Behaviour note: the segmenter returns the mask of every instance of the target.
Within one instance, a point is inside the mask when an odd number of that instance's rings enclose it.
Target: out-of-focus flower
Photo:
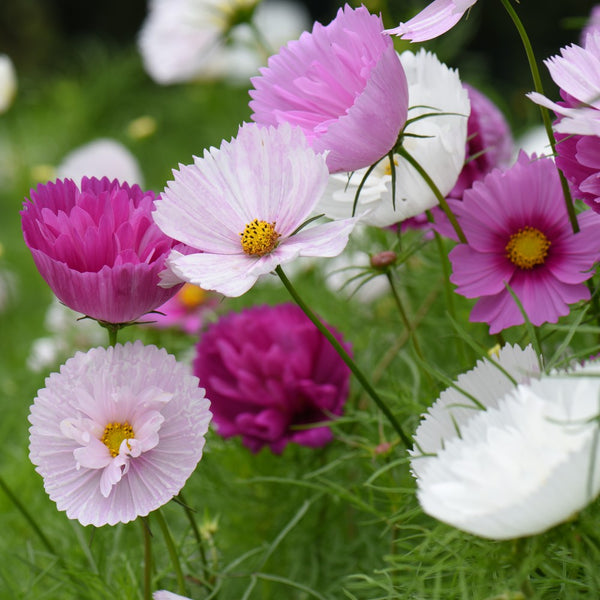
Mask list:
[[[261,75],[252,79],[251,101],[252,119],[263,125],[275,125],[286,122],[301,127],[316,152],[328,151],[327,164],[331,172],[351,171],[369,166],[391,150],[407,117],[408,95],[406,78],[390,37],[383,34],[383,24],[379,16],[369,14],[366,8],[351,9],[347,4],[329,25],[315,24],[311,33],[304,32],[298,40],[292,41],[268,60],[268,67],[261,69]]]
[[[45,490],[61,511],[84,525],[112,525],[144,516],[164,504],[179,492],[200,460],[211,415],[204,390],[198,387],[198,379],[164,350],[138,342],[107,348],[95,348],[85,353],[78,353],[61,367],[60,373],[53,373],[46,380],[46,387],[39,391],[30,413],[30,458],[44,481]]]
[[[224,437],[241,436],[244,444],[254,452],[267,445],[277,454],[290,442],[313,447],[323,446],[333,438],[330,428],[325,425],[302,429],[303,426],[325,422],[341,414],[348,395],[350,371],[328,341],[296,305],[284,304],[273,307],[260,306],[224,316],[204,333],[197,347],[194,372],[200,378],[211,399],[211,406],[218,433]],[[350,351],[348,344],[343,343],[341,335],[330,327],[333,334]]]
[[[529,155],[545,156],[554,160],[553,152],[551,147],[545,127],[543,125],[539,125],[528,130],[516,140],[515,145],[516,150],[515,159],[520,151],[522,151]]]
[[[222,142],[220,149],[206,150],[203,158],[195,158],[194,165],[182,166],[156,203],[155,221],[164,232],[199,252],[184,255],[174,250],[166,262],[171,272],[165,273],[163,285],[170,285],[176,278],[228,296],[240,296],[250,289],[260,277],[273,271],[277,266],[294,260],[299,256],[330,257],[338,255],[346,245],[356,220],[351,219],[310,226],[294,233],[310,216],[327,184],[328,172],[323,155],[317,154],[309,147],[302,130],[285,124],[279,127],[261,127],[255,124],[244,124],[231,142]]]
[[[129,137],[135,140],[140,140],[153,136],[157,129],[157,123],[155,118],[149,115],[143,115],[131,121],[127,126],[126,130]]]
[[[497,408],[499,400],[520,383],[527,382],[530,378],[539,376],[539,367],[536,355],[531,345],[523,349],[516,345],[512,346],[507,344],[491,357],[478,360],[476,366],[471,370],[458,376],[452,387],[447,388],[427,411],[416,431],[414,438],[415,446],[409,453],[412,457],[411,467],[417,479],[448,442],[458,437],[463,427],[483,410]]]
[[[159,328],[176,327],[189,334],[196,334],[200,332],[204,321],[205,314],[213,308],[218,301],[215,296],[199,287],[186,282],[177,293],[151,315],[152,319],[151,324]]]
[[[0,54],[0,114],[6,111],[11,105],[16,94],[17,88],[17,80],[14,66],[10,58],[4,54]]]
[[[153,593],[153,600],[191,600],[190,598],[186,597],[164,590],[160,590]]]
[[[114,324],[130,322],[155,309],[176,293],[177,288],[165,289],[158,286],[160,272],[164,269],[165,261],[175,242],[162,233],[152,220],[154,193],[142,191],[139,186],[102,179],[84,177],[80,188],[70,179],[42,185],[31,191],[31,201],[25,202],[21,211],[23,234],[38,269],[59,300],[74,310],[97,320]]]
[[[538,534],[568,519],[592,501],[600,493],[600,446],[598,442],[598,415],[600,411],[600,370],[597,360],[571,373],[556,373],[521,384],[496,402],[495,406],[479,412],[464,424],[459,424],[460,435],[453,435],[427,462],[417,477],[418,497],[424,511],[435,518],[478,536],[494,539],[509,539]]]
[[[79,184],[83,177],[95,177],[99,179],[106,177],[111,180],[115,179],[132,184],[143,185],[143,176],[137,160],[125,146],[113,139],[102,138],[93,141],[78,148],[66,155],[56,170],[56,176],[61,179],[69,178]]]
[[[496,333],[508,327],[524,323],[524,317],[506,287],[508,285],[519,299],[530,321],[536,326],[548,322],[553,323],[570,311],[568,305],[591,297],[585,281],[593,275],[592,269],[600,251],[600,240],[597,235],[600,217],[591,211],[578,216],[581,232],[574,234],[567,214],[558,174],[552,160],[531,158],[522,153],[514,166],[505,171],[495,170],[464,193],[463,201],[448,201],[469,242],[455,247],[449,254],[453,269],[451,280],[457,287],[456,292],[469,298],[478,298],[469,319],[490,324],[490,333]]]
[[[467,135],[467,123],[470,107],[467,90],[462,86],[458,74],[439,61],[435,55],[422,50],[416,55],[410,52],[403,53],[400,58],[407,78],[410,108],[409,115],[411,121],[404,130],[403,147],[426,171],[443,195],[448,194],[455,184],[464,164]],[[358,198],[355,214],[364,214],[362,222],[378,226],[388,226],[419,214],[439,203],[435,195],[421,175],[402,156],[394,155],[396,176],[395,209],[393,202],[391,169],[387,157],[377,164],[366,180]],[[315,211],[333,218],[350,217],[355,201],[356,192],[366,173],[364,168],[351,174],[331,175],[327,192]]]
[[[85,319],[81,313],[75,312],[55,299],[46,312],[44,326],[51,335],[38,338],[33,342],[30,353],[26,361],[28,368],[35,372],[39,372],[59,364],[72,355],[75,350],[83,351],[106,342],[106,333],[102,328],[98,327],[96,322],[90,319]]]
[[[192,80],[200,77],[211,62],[214,54],[218,52],[226,36],[237,24],[250,20],[258,0],[152,0],[149,6],[149,13],[142,27],[139,38],[139,47],[146,70],[157,83],[168,84]]]
[[[400,23],[398,27],[388,30],[387,33],[397,35],[412,42],[423,42],[437,37],[445,33],[457,24],[467,10],[475,4],[478,0],[435,0],[414,17],[405,23]]]
[[[466,189],[472,187],[473,183],[481,179],[496,167],[504,168],[510,165],[513,155],[513,142],[510,128],[504,116],[495,104],[486,96],[468,84],[463,84],[468,92],[471,110],[467,125],[467,142],[465,162],[455,185],[448,195],[452,198],[460,199]]]
[[[592,34],[600,31],[600,4],[593,6],[588,20],[585,26],[582,30],[580,38],[580,45],[584,45],[588,34]]]
[[[600,31],[594,31],[587,36],[583,47],[573,44],[561,49],[561,55],[554,56],[544,61],[554,82],[560,87],[562,96],[568,100],[563,103],[556,103],[536,92],[530,92],[527,96],[536,103],[551,109],[563,118],[553,125],[555,130],[559,133],[600,136]]]
[[[245,79],[257,73],[260,66],[265,64],[270,49],[276,50],[288,41],[297,37],[308,25],[309,15],[301,4],[287,0],[179,0],[153,0],[150,4],[149,14],[140,33],[139,46],[146,70],[157,83],[168,84],[199,79],[224,77],[235,80]],[[261,40],[257,39],[256,31],[260,32]]]

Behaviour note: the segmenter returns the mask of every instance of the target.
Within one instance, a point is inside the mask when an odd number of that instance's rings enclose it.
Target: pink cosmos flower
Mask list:
[[[548,69],[553,80],[570,99],[566,104],[555,103],[537,92],[532,92],[526,95],[533,101],[552,110],[563,117],[554,127],[555,131],[562,133],[585,135],[600,135],[600,31],[595,31],[587,35],[583,47],[573,44],[561,49],[561,56],[554,56],[544,62]]]
[[[467,10],[475,4],[478,0],[435,0],[414,17],[405,23],[400,23],[398,27],[388,30],[387,33],[397,35],[412,42],[423,42],[437,37],[445,33],[457,24]]]
[[[218,433],[226,438],[239,435],[246,446],[255,452],[267,445],[277,454],[290,442],[312,447],[322,446],[333,438],[328,426],[318,426],[306,429],[300,427],[330,420],[333,416],[342,414],[344,404],[348,396],[350,371],[331,345],[296,305],[284,304],[276,306],[259,306],[226,315],[204,333],[196,349],[194,372],[206,386],[211,402]],[[340,343],[342,336],[330,327]],[[349,344],[344,344],[346,350],[350,351]]]
[[[559,117],[554,124],[556,135],[556,163],[571,185],[571,189],[574,196],[583,200],[595,210],[600,213],[600,124],[600,30],[595,32],[592,27],[591,32],[586,36],[584,46],[572,45],[561,50],[561,56],[554,56],[545,62],[554,81],[559,85],[562,102],[555,103],[536,93],[532,93],[528,95],[532,100],[553,110]]]
[[[95,348],[85,353],[78,353],[46,379],[46,387],[38,392],[30,413],[30,458],[44,481],[45,490],[61,511],[84,525],[102,526],[131,521],[156,509],[178,494],[200,459],[210,418],[209,403],[196,377],[164,350],[138,342],[107,348]]]
[[[274,125],[286,122],[301,127],[316,152],[328,151],[327,164],[331,172],[353,171],[371,165],[392,149],[407,118],[408,96],[406,77],[390,37],[383,34],[383,24],[380,16],[372,15],[363,7],[354,10],[347,5],[338,11],[336,18],[327,27],[316,22],[311,33],[304,32],[298,40],[291,42],[268,60],[268,67],[261,69],[261,75],[251,79],[254,89],[250,91],[253,120],[263,125]]]
[[[580,232],[574,235],[567,215],[556,167],[549,158],[531,159],[522,152],[515,165],[506,171],[495,170],[464,193],[463,201],[449,201],[469,243],[456,246],[449,254],[453,269],[452,282],[457,285],[456,292],[470,298],[478,298],[469,320],[488,323],[492,334],[514,325],[522,324],[525,320],[506,287],[507,283],[519,299],[530,321],[536,326],[546,322],[555,322],[569,311],[568,304],[589,299],[590,293],[584,282],[593,275],[592,268],[599,257],[600,241],[598,234],[599,218],[592,210],[579,216]]]
[[[195,158],[194,164],[180,167],[156,204],[155,221],[164,232],[197,251],[187,255],[174,250],[166,261],[171,272],[163,275],[163,285],[170,285],[176,278],[228,296],[240,296],[250,289],[260,277],[271,272],[279,265],[293,260],[299,256],[330,257],[338,255],[345,247],[356,219],[341,220],[307,227],[295,232],[311,215],[327,184],[328,172],[324,156],[317,154],[309,147],[302,131],[285,124],[279,127],[261,127],[255,124],[244,124],[235,139],[205,152],[203,158]]]
[[[589,19],[585,26],[582,30],[580,38],[580,44],[584,46],[588,34],[598,32],[600,31],[600,4],[596,4],[592,9],[590,13]]]
[[[31,201],[24,203],[21,213],[24,239],[31,251],[38,270],[61,302],[76,311],[103,322],[122,323],[133,321],[162,304],[178,290],[158,288],[159,277],[174,241],[162,233],[152,220],[153,192],[144,192],[136,185],[121,184],[116,180],[89,178],[83,177],[80,189],[72,180],[67,179],[41,185],[31,192]]]
[[[158,328],[167,328],[171,327],[178,328],[189,334],[196,334],[200,332],[203,324],[205,315],[217,302],[217,297],[195,285],[185,283],[177,293],[151,315],[152,319],[151,324]]]

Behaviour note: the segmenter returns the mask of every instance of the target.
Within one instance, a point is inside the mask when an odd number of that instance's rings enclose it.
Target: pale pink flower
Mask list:
[[[196,377],[164,350],[138,342],[107,348],[95,348],[85,353],[78,353],[46,379],[46,387],[39,391],[30,413],[30,458],[44,481],[45,490],[61,511],[84,525],[112,525],[146,515],[177,495],[200,460],[211,415],[208,402]]]
[[[327,164],[331,172],[351,171],[371,165],[392,150],[407,116],[408,96],[406,77],[390,37],[383,33],[383,24],[380,16],[372,15],[363,7],[353,9],[346,5],[329,25],[315,24],[311,33],[306,32],[297,40],[291,42],[268,60],[268,67],[261,69],[261,75],[252,79],[251,101],[252,119],[263,125],[275,125],[286,122],[301,127],[316,152],[328,151]]]
[[[445,33],[457,24],[467,10],[475,4],[478,0],[435,0],[414,17],[405,23],[400,23],[398,27],[388,30],[387,33],[397,35],[412,42],[423,42],[437,37]]]
[[[324,156],[317,154],[309,147],[301,130],[286,124],[279,127],[261,127],[256,124],[244,124],[231,142],[223,142],[220,148],[205,151],[203,158],[195,158],[195,164],[181,167],[156,203],[155,221],[163,231],[196,251],[186,255],[173,251],[166,262],[171,271],[163,274],[163,285],[168,286],[178,278],[208,290],[215,290],[227,296],[240,296],[250,289],[259,278],[273,271],[278,265],[287,263],[300,256],[327,257],[337,256],[344,248],[355,223],[354,219],[331,222],[307,227],[295,232],[311,215],[327,184],[328,172]]]

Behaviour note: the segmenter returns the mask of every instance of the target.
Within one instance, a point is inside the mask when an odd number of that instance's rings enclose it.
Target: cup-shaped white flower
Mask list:
[[[594,499],[600,492],[600,432],[598,428],[600,412],[600,365],[596,362],[569,374],[553,374],[517,387],[498,402],[497,407],[480,412],[460,428],[460,434],[446,443],[435,459],[430,460],[417,478],[419,500],[425,512],[455,527],[482,537],[494,539],[511,539],[540,533],[568,519]]]
[[[219,149],[206,150],[202,159],[195,157],[194,164],[180,167],[155,205],[154,218],[161,230],[195,250],[186,255],[173,251],[166,262],[172,273],[164,273],[163,284],[166,288],[173,280],[173,276],[208,290],[215,290],[227,296],[239,296],[249,290],[260,276],[270,273],[279,265],[293,260],[299,256],[330,257],[338,255],[346,245],[356,220],[335,221],[307,227],[297,231],[311,215],[327,184],[328,172],[324,155],[317,154],[309,147],[302,131],[287,124],[276,127],[264,127],[254,124],[244,124],[231,142],[223,142]]]
[[[45,489],[59,510],[64,510],[69,518],[97,526],[130,521],[163,505],[179,492],[200,460],[211,415],[208,401],[194,376],[172,356],[154,346],[144,346],[140,341],[108,348],[95,348],[85,353],[78,353],[47,379],[45,388],[39,391],[30,413],[30,459],[44,480]]]
[[[6,55],[0,53],[0,113],[5,112],[11,105],[17,90],[17,82],[16,73],[11,59]]]
[[[468,117],[470,113],[470,104],[467,91],[462,85],[457,71],[450,69],[438,60],[435,55],[422,50],[416,54],[408,51],[399,56],[408,82],[409,109],[407,125],[404,130],[403,147],[424,169],[444,196],[453,188],[464,165]],[[356,208],[356,214],[368,213],[361,221],[376,226],[388,226],[421,213],[438,204],[437,198],[421,174],[402,157],[394,154],[396,176],[395,207],[393,202],[391,169],[388,158],[381,160],[367,178],[360,192]],[[321,212],[332,218],[342,218],[351,216],[357,190],[368,170],[362,169],[350,174],[343,173],[331,175],[326,194],[317,207],[317,213]]]
[[[531,345],[523,349],[516,345],[506,344],[495,356],[478,360],[476,366],[471,370],[458,376],[454,386],[447,388],[427,411],[415,433],[415,448],[409,452],[412,457],[411,466],[414,474],[418,477],[439,451],[451,440],[460,436],[461,429],[473,418],[483,410],[497,407],[499,400],[507,393],[513,390],[517,384],[527,381],[533,376],[537,377],[539,373],[539,366],[536,355]]]

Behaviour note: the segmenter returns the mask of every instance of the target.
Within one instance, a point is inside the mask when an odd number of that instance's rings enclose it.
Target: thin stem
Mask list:
[[[0,477],[0,487],[5,493],[17,509],[30,525],[42,543],[48,551],[55,556],[62,562],[61,557],[56,552],[54,548],[34,519],[17,497],[9,488],[2,477]]]
[[[405,159],[421,176],[425,181],[436,197],[440,206],[453,227],[461,243],[467,243],[466,237],[455,216],[450,209],[444,197],[435,183],[419,163],[408,153],[404,147],[400,146],[396,152]]]
[[[388,270],[385,274],[387,278],[403,324],[413,344],[415,351],[421,360],[425,363],[425,360],[418,341],[416,334],[411,325],[406,313],[400,296],[394,282],[392,273]]]
[[[535,91],[543,95],[544,91],[538,66],[529,37],[518,15],[508,0],[501,0],[501,1],[516,27],[522,41],[527,57],[534,85]],[[566,208],[574,234],[579,231],[579,227],[572,198],[569,188],[568,183],[561,170],[557,168],[565,201]],[[548,109],[538,104],[544,125],[553,154],[555,154],[555,148],[556,144],[552,128],[551,118]]]
[[[163,534],[165,541],[177,579],[178,585],[178,593],[182,595],[186,594],[185,581],[176,548],[172,537],[165,519],[164,518],[159,508],[154,513]]]
[[[149,521],[148,517],[142,517],[140,520],[140,524],[143,532],[144,546],[144,586],[143,596],[144,600],[152,600],[152,565],[151,532],[149,526]]]
[[[412,447],[412,443],[410,439],[404,432],[402,428],[387,406],[382,400],[353,360],[340,343],[321,322],[304,301],[300,297],[280,266],[277,266],[275,271],[294,300],[316,327],[327,339],[358,380],[362,387],[373,400],[386,417],[398,434],[406,448]]]
[[[210,576],[208,570],[206,554],[202,537],[196,522],[193,510],[190,507],[185,500],[181,492],[176,499],[181,506],[182,506],[190,524],[195,537],[201,558],[204,577],[205,581],[209,583]]]

